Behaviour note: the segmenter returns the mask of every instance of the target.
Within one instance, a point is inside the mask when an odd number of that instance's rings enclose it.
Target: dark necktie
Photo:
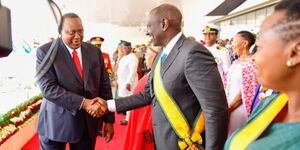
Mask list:
[[[80,64],[80,62],[77,51],[74,49],[72,53],[73,57],[73,61],[76,67],[77,71],[78,71],[81,78],[83,81],[83,75],[82,68]]]

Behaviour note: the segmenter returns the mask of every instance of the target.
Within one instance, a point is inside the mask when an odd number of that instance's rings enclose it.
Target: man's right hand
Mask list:
[[[98,97],[97,97],[93,99],[86,99],[84,100],[82,108],[86,110],[91,116],[96,117],[100,117],[104,115],[108,112],[107,107],[106,101]],[[105,101],[105,103],[103,102],[101,101]]]
[[[108,112],[108,110],[107,101],[99,97],[95,98],[97,102],[101,104],[101,109],[106,112]]]

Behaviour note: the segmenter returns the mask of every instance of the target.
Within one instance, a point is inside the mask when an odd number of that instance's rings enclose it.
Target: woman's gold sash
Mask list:
[[[249,123],[237,132],[234,136],[229,146],[229,150],[242,150],[246,149],[248,145],[259,137],[271,123],[273,120],[286,104],[288,100],[288,96],[284,94],[280,94],[262,113]]]

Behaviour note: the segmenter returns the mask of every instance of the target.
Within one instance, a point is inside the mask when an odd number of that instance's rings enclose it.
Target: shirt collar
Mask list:
[[[179,39],[183,33],[181,32],[179,32],[167,45],[163,50],[163,54],[164,53],[168,55],[172,49],[175,45],[176,43]]]
[[[216,43],[211,46],[203,45],[206,47],[217,47],[217,44]]]
[[[81,47],[80,47],[76,49],[77,54],[79,58],[80,64],[82,67],[82,56]],[[73,53],[72,55],[74,49],[71,48],[67,46],[67,44],[62,40],[64,44],[68,50],[72,58],[73,57]]]
[[[70,53],[72,57],[72,53],[74,49],[73,49],[69,47],[68,46],[63,40],[62,40],[64,44]],[[81,57],[81,47],[80,47],[76,49],[76,51]]]

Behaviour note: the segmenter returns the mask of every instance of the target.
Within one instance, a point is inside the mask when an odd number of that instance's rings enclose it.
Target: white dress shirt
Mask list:
[[[167,45],[164,49],[163,47],[163,52],[161,52],[167,54],[167,56],[168,56],[172,49],[175,45],[177,41],[178,41],[182,34],[182,32],[179,32]]]
[[[81,47],[80,47],[76,49],[75,49],[79,58],[80,64],[82,68],[82,56]],[[73,54],[72,54],[74,49],[73,49],[69,47],[63,42],[67,48],[72,58],[73,58]]]

